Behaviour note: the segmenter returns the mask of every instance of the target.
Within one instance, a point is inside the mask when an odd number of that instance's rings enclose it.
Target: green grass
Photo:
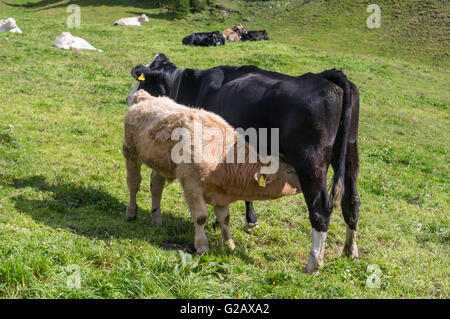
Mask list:
[[[1,18],[14,16],[24,35],[0,33],[0,298],[281,298],[450,298],[450,267],[449,164],[449,35],[448,31],[449,3],[444,1],[376,1],[382,9],[382,29],[368,30],[365,23],[367,2],[345,0],[337,3],[320,0],[301,6],[301,1],[217,1],[232,12],[225,18],[217,12],[192,15],[186,20],[170,21],[163,9],[128,1],[110,1],[107,7],[99,1],[77,1],[82,7],[82,28],[70,32],[85,39],[105,53],[63,51],[52,47],[54,39],[67,28],[65,1],[46,1],[47,6],[11,6],[0,2]],[[206,227],[211,250],[206,256],[194,256],[189,265],[183,265],[178,251],[162,249],[167,242],[192,243],[194,231],[179,183],[168,185],[163,196],[163,228],[152,227],[149,217],[150,201],[148,180],[144,180],[138,197],[139,219],[127,224],[124,217],[128,193],[121,149],[124,114],[128,111],[124,100],[134,83],[129,71],[134,65],[148,63],[156,52],[165,52],[178,66],[204,69],[221,64],[254,64],[262,68],[294,75],[340,67],[359,88],[361,97],[360,128],[361,171],[358,185],[362,203],[358,230],[359,260],[351,261],[341,255],[345,238],[345,224],[339,210],[333,213],[327,242],[325,266],[315,277],[301,273],[309,255],[311,229],[303,196],[254,203],[261,226],[250,233],[245,232],[244,204],[240,202],[231,205],[231,229],[238,247],[232,254],[221,245],[220,229],[214,229],[212,210]],[[272,41],[253,43],[228,43],[225,47],[193,48],[180,45],[182,37],[191,32],[226,28],[241,21],[248,29],[267,29]],[[151,22],[140,28],[119,28],[111,26],[114,20],[143,11],[149,15]],[[370,264],[378,265],[382,272],[380,289],[366,286]],[[67,283],[72,265],[80,267],[81,289],[70,288]],[[8,1],[18,5],[39,1]],[[144,169],[143,176],[149,177],[150,169]]]

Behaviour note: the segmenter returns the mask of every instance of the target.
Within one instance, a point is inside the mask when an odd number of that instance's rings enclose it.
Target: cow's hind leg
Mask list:
[[[230,230],[229,225],[229,207],[228,205],[226,206],[214,206],[214,212],[217,220],[219,221],[222,234],[223,241],[226,246],[230,247],[231,251],[235,249],[235,247]]]
[[[208,213],[205,200],[204,199],[202,188],[197,183],[189,181],[185,179],[181,181],[183,188],[186,200],[191,213],[191,217],[194,224],[195,230],[195,240],[194,245],[198,254],[203,254],[209,249],[208,245],[208,241],[205,232],[205,224],[207,219]]]
[[[251,229],[258,226],[258,222],[256,216],[253,204],[253,202],[249,201],[245,201],[246,209],[246,220],[247,224],[246,227],[247,229]]]
[[[152,200],[152,209],[150,215],[152,222],[157,226],[162,226],[162,221],[160,204],[165,183],[165,178],[159,174],[154,170],[152,170],[151,177],[151,181],[150,185]]]
[[[357,190],[357,179],[359,167],[359,158],[357,142],[355,143],[348,143],[346,161],[346,167],[344,185],[344,191],[341,203],[342,211],[346,225],[346,240],[344,248],[344,253],[352,259],[358,258],[358,250],[356,242],[356,230],[359,214],[360,199]]]
[[[304,273],[312,274],[323,267],[324,263],[324,251],[331,212],[331,208],[327,188],[326,174],[327,168],[326,166],[315,167],[308,165],[305,166],[306,161],[303,161],[302,167],[296,168],[300,181],[303,194],[308,207],[309,217],[312,227],[312,246],[307,264],[304,269]]]
[[[137,218],[137,209],[138,207],[136,201],[136,195],[139,190],[141,181],[141,163],[130,159],[126,159],[127,181],[128,188],[130,193],[130,198],[129,203],[126,210],[126,220],[129,221],[133,220]]]

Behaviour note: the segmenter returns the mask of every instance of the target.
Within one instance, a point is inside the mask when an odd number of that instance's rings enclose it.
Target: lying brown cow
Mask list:
[[[225,40],[232,41],[241,41],[241,36],[247,32],[243,26],[242,24],[235,26],[232,28],[224,30],[222,34],[225,39]]]
[[[206,203],[213,205],[215,214],[221,228],[224,243],[234,250],[234,245],[229,227],[229,204],[238,200],[261,200],[274,199],[284,196],[300,193],[300,185],[297,175],[289,165],[280,162],[278,170],[275,174],[261,174],[262,168],[268,165],[262,163],[261,159],[242,137],[238,136],[231,126],[216,114],[200,109],[189,108],[178,104],[166,97],[153,97],[143,90],[139,90],[133,97],[132,105],[125,118],[124,129],[123,154],[126,160],[127,182],[130,193],[130,200],[126,212],[127,221],[136,218],[137,212],[136,196],[141,182],[140,168],[143,163],[152,168],[151,181],[152,206],[151,219],[157,225],[162,225],[160,203],[165,181],[179,179],[182,186],[195,228],[195,248],[200,254],[208,250],[208,241],[205,234],[204,225],[208,214]],[[173,159],[178,153],[180,144],[187,152],[184,161],[179,163]],[[238,147],[245,147],[245,156],[243,161],[235,161]],[[181,144],[174,139],[174,134],[184,133]],[[195,135],[199,123],[201,123],[202,135]],[[253,155],[257,160],[253,162],[249,160]],[[185,138],[187,133],[195,138]],[[231,164],[228,154],[233,154]],[[200,143],[201,149],[197,150]]]

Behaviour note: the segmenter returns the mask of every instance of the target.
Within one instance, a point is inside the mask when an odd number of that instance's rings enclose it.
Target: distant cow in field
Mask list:
[[[261,30],[259,31],[249,31],[241,36],[241,41],[252,41],[269,40],[266,30]]]
[[[218,31],[213,31],[215,32],[210,32],[194,33],[187,36],[183,38],[182,42],[184,45],[199,46],[206,46],[204,47],[213,46],[223,45],[225,44],[225,40],[221,33]]]
[[[132,17],[122,18],[118,20],[114,23],[114,25],[129,26],[141,26],[143,22],[144,23],[148,23],[149,21],[148,17],[144,14],[140,14],[142,15],[136,17]]]
[[[230,41],[239,41],[241,40],[241,36],[247,32],[242,24],[240,24],[233,27],[234,28],[227,29],[222,32],[222,34],[225,40]]]
[[[55,39],[54,46],[61,49],[68,50],[72,49],[81,50],[91,50],[100,52],[104,52],[103,51],[94,47],[84,39],[74,36],[71,33],[67,32],[63,32],[62,34]]]
[[[237,200],[267,200],[300,193],[300,184],[294,169],[285,163],[279,163],[278,170],[272,174],[261,173],[264,165],[253,149],[246,143],[244,138],[237,135],[233,128],[218,115],[204,110],[183,106],[166,97],[153,97],[143,90],[139,90],[133,95],[132,105],[125,118],[124,127],[123,154],[126,160],[127,182],[130,193],[130,200],[126,212],[127,221],[136,218],[137,212],[136,196],[141,182],[141,165],[145,164],[152,168],[151,181],[152,208],[151,219],[157,226],[162,224],[160,204],[163,190],[166,180],[178,179],[182,186],[195,228],[195,248],[200,255],[209,249],[204,227],[208,214],[206,203],[213,205],[215,214],[221,228],[224,243],[234,250],[234,245],[229,227],[229,204]],[[187,152],[183,156],[184,160],[179,162],[173,160],[175,145],[182,142],[182,149]],[[239,147],[244,148],[245,152],[244,160],[236,161]],[[184,133],[179,143],[173,138],[177,130]],[[250,162],[252,152],[257,160]],[[202,132],[197,132],[199,124]],[[228,156],[232,153],[231,162]]]
[[[306,203],[312,228],[312,245],[308,262],[304,271],[311,274],[323,266],[324,250],[332,209],[341,205],[345,222],[347,226],[344,253],[353,258],[359,257],[356,242],[356,229],[359,216],[360,199],[357,190],[357,181],[359,169],[358,129],[359,125],[359,94],[357,86],[347,79],[343,72],[333,69],[317,73],[307,73],[296,76],[292,76],[260,69],[254,66],[231,66],[223,65],[204,70],[178,68],[165,54],[159,53],[148,66],[138,65],[133,68],[132,75],[138,81],[127,98],[130,102],[136,90],[143,89],[155,96],[168,96],[173,98],[179,103],[193,107],[202,107],[221,116],[233,127],[246,129],[251,128],[279,128],[279,150],[285,157],[285,161],[294,167],[299,178]],[[246,202],[247,220],[257,221],[251,202]],[[327,175],[331,164],[334,171],[330,193],[328,190]]]
[[[22,33],[21,29],[17,26],[15,19],[11,18],[7,18],[9,19],[1,20],[0,21],[0,32],[5,32]]]

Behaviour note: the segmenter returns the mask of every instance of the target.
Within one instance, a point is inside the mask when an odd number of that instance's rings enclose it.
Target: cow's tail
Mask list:
[[[330,194],[330,203],[332,203],[334,208],[339,208],[344,191],[345,165],[347,147],[347,143],[349,134],[352,111],[352,104],[351,87],[350,83],[344,74],[340,70],[332,69],[322,72],[321,74],[324,78],[337,85],[343,89],[343,104],[340,122],[335,141],[335,143],[340,141],[338,148],[333,151],[337,151],[336,155],[338,156],[336,168]]]

